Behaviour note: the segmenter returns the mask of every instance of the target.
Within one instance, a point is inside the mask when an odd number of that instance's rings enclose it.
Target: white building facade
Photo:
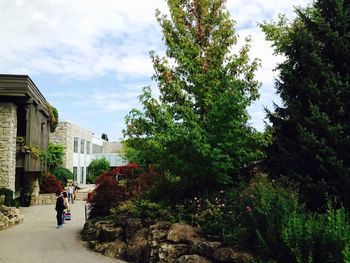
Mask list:
[[[111,167],[116,166],[115,164],[122,165],[126,163],[117,153],[118,152],[108,153],[104,152],[104,144],[110,144],[102,139],[98,138],[90,131],[69,122],[63,121],[65,122],[60,122],[54,134],[50,134],[50,142],[52,143],[61,145],[65,147],[65,154],[62,166],[72,171],[75,180],[82,185],[86,184],[86,178],[88,174],[88,168],[92,159],[99,159],[104,157],[110,161]],[[112,142],[110,143],[114,144],[117,142]]]

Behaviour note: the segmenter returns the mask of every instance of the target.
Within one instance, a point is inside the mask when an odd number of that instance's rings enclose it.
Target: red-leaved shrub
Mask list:
[[[40,185],[40,193],[55,193],[58,191],[64,191],[63,187],[62,186],[59,182],[55,176],[50,173],[46,173],[48,174],[44,174]]]
[[[97,178],[97,186],[92,195],[91,210],[89,216],[90,220],[92,218],[102,217],[110,214],[110,209],[118,205],[119,202],[124,201],[129,197],[126,191],[125,186],[120,185],[115,179],[109,172],[104,174],[103,174]]]

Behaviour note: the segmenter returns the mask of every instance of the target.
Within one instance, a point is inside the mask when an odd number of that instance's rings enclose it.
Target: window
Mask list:
[[[84,169],[85,171],[84,167],[81,167],[81,179],[80,183],[83,184],[84,184]]]
[[[102,153],[102,148],[104,147],[94,144],[92,146],[92,152],[93,154]]]
[[[90,154],[90,147],[91,143],[92,142],[88,141],[86,143],[86,154]]]
[[[73,176],[75,181],[77,181],[77,167],[73,167]]]
[[[81,153],[84,153],[84,148],[85,140],[82,139],[81,142],[81,149],[80,147]]]
[[[73,152],[78,153],[78,141],[79,139],[75,137],[74,136],[74,141]]]

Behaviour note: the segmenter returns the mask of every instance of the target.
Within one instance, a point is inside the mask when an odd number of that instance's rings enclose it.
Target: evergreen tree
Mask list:
[[[160,93],[159,98],[153,98],[150,87],[144,87],[140,100],[144,111],[132,110],[126,118],[127,129],[123,132],[127,138],[127,156],[145,167],[150,165],[170,177],[172,182],[178,182],[178,186],[194,193],[201,189],[202,193],[206,193],[212,187],[226,184],[232,181],[232,174],[238,179],[241,168],[261,159],[263,152],[260,147],[264,142],[263,136],[248,125],[249,116],[246,109],[258,96],[259,83],[254,78],[254,73],[259,65],[259,60],[250,60],[249,55],[249,38],[237,54],[231,54],[231,48],[238,42],[234,29],[234,23],[230,18],[222,0],[167,0],[171,17],[161,14],[157,10],[157,19],[162,28],[166,48],[166,57],[162,58],[151,52],[155,73],[153,78],[157,83]]]
[[[267,113],[272,124],[273,143],[269,150],[269,156],[268,169],[276,176],[284,175],[299,183],[303,194],[310,208],[317,209],[323,206],[326,196],[330,194],[337,196],[348,206],[350,205],[350,90],[349,82],[350,78],[349,64],[350,58],[350,6],[349,1],[341,0],[316,0],[313,6],[303,9],[296,9],[297,18],[290,24],[282,15],[279,22],[270,24],[266,23],[262,25],[268,40],[272,41],[276,52],[285,56],[286,60],[277,67],[280,72],[279,78],[276,83],[277,92],[281,95],[283,106],[276,106],[275,111]]]

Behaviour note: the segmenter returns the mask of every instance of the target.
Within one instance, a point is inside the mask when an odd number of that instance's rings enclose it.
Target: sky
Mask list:
[[[0,0],[0,74],[14,74],[29,75],[49,103],[57,108],[60,120],[69,121],[91,131],[97,136],[106,133],[110,141],[123,139],[122,131],[125,127],[124,118],[132,108],[142,109],[137,99],[144,86],[152,86],[157,95],[156,85],[151,79],[154,70],[148,53],[152,50],[163,57],[165,50],[160,27],[155,18],[155,10],[159,9],[163,14],[168,12],[165,0]],[[250,35],[253,41],[250,56],[260,58],[262,66],[256,73],[256,79],[261,82],[260,97],[248,110],[251,116],[250,124],[260,131],[264,130],[265,107],[272,109],[273,102],[279,104],[280,100],[274,89],[274,80],[279,74],[273,70],[284,58],[275,56],[270,42],[265,41],[265,37],[257,24],[274,19],[281,13],[286,14],[290,18],[294,17],[294,6],[306,7],[312,0],[227,0],[226,6],[236,24],[236,30],[239,37],[238,46],[242,44],[245,37]]]

